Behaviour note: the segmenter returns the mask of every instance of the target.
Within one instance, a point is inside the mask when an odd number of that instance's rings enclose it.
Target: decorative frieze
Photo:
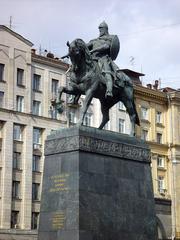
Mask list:
[[[60,138],[58,142],[57,139],[53,139],[46,141],[45,151],[45,155],[50,155],[56,153],[60,153],[70,151],[80,150],[90,152],[94,152],[100,154],[109,155],[133,160],[150,162],[150,151],[151,150],[140,147],[136,145],[126,144],[128,143],[124,144],[121,142],[109,141],[88,136],[70,136],[72,137]]]

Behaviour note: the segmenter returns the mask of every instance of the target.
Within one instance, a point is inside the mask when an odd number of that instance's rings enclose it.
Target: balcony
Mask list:
[[[168,189],[163,189],[161,188],[158,190],[160,195],[162,196],[166,196],[167,190]]]

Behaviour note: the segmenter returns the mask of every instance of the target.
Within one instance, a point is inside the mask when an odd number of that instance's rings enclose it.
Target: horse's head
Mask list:
[[[69,49],[69,53],[70,57],[74,57],[76,58],[80,57],[82,58],[85,53],[86,49],[87,51],[86,47],[87,49],[85,42],[81,39],[76,39],[71,43],[67,42],[67,45]]]
[[[86,43],[81,39],[75,39],[72,43],[67,42],[67,45],[69,49],[69,54],[72,64],[73,65],[74,65],[76,70],[80,68],[83,68],[83,65],[88,64],[91,59],[91,56],[87,46],[86,47]]]

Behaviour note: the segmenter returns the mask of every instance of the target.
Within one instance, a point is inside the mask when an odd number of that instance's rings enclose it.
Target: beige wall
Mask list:
[[[44,151],[43,144],[46,137],[51,131],[65,126],[65,115],[59,116],[57,120],[51,120],[49,112],[52,97],[51,88],[52,78],[59,80],[59,85],[66,85],[65,70],[57,61],[58,67],[48,64],[48,59],[43,63],[36,61],[31,62],[31,47],[25,42],[12,34],[1,29],[0,50],[0,63],[5,64],[4,81],[0,83],[0,91],[5,92],[4,101],[4,105],[2,109],[0,109],[0,124],[2,127],[0,136],[0,140],[2,143],[2,147],[0,153],[0,184],[1,188],[0,199],[0,229],[5,229],[0,231],[0,239],[8,239],[12,236],[21,231],[23,238],[21,239],[34,239],[35,235],[31,230],[31,220],[32,212],[40,212],[40,201],[32,201],[32,183],[41,183],[44,158],[43,159]],[[36,127],[42,129],[42,145],[40,148],[39,154],[41,155],[40,172],[33,172],[32,165],[33,153],[36,151],[33,146],[33,128]],[[32,79],[33,73],[41,74],[41,92],[34,92],[32,89]],[[13,141],[13,124],[20,124],[23,128],[23,136],[21,141]],[[7,235],[7,230],[11,228],[11,211],[19,211],[19,215],[17,229],[13,229],[9,232],[12,235]],[[13,169],[13,151],[21,152],[21,168],[17,170]],[[41,101],[41,108],[42,106],[41,116],[32,115],[32,100],[37,100]],[[19,199],[12,199],[12,181],[20,181],[20,194]],[[24,108],[23,112],[16,112],[16,95],[24,96]],[[24,87],[17,86],[17,68],[24,69],[24,76],[23,83]]]
[[[168,135],[167,108],[167,103],[166,94],[159,91],[157,91],[143,87],[137,87],[136,94],[136,104],[139,115],[140,116],[141,126],[137,128],[137,136],[141,138],[142,130],[148,130],[147,141],[150,146],[152,155],[151,161],[152,159],[152,174],[154,191],[155,197],[171,199],[171,187],[170,181],[171,183],[170,172],[170,168],[171,162],[169,161],[168,148],[168,140],[167,133]],[[158,190],[158,176],[164,177],[164,189],[165,189],[164,193],[160,193]],[[162,156],[164,159],[164,167],[158,167],[157,163],[158,161],[158,156]],[[147,109],[147,119],[142,119],[141,109],[142,107]],[[161,112],[161,123],[156,123],[156,117],[157,111]],[[162,144],[157,144],[157,133],[162,133]]]

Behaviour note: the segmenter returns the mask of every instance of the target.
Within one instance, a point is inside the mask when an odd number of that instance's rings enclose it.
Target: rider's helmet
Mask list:
[[[101,36],[108,34],[108,26],[106,22],[104,20],[99,26],[100,37]]]
[[[99,28],[106,28],[108,31],[108,26],[106,22],[104,20],[99,26]]]

